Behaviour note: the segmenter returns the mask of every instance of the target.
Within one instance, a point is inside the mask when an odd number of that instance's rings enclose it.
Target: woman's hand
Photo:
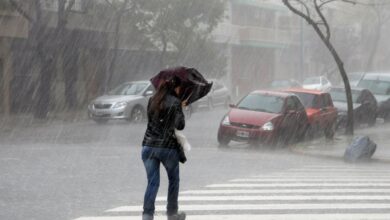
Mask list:
[[[182,107],[186,107],[187,105],[187,100],[183,101],[182,100],[181,105]]]

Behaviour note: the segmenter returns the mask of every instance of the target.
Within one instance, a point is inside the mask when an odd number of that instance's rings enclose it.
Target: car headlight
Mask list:
[[[113,107],[114,108],[121,108],[126,106],[127,104],[127,102],[120,102],[116,103]]]
[[[88,106],[89,109],[93,109],[94,107],[94,103],[92,101]]]
[[[267,131],[272,131],[274,128],[274,126],[272,122],[269,122],[265,123],[262,127],[261,126],[262,130]]]
[[[228,115],[226,115],[223,120],[222,123],[222,125],[231,125],[230,122]]]

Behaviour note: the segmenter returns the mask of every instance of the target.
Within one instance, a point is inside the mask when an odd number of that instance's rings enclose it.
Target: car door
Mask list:
[[[360,116],[361,119],[366,118],[370,118],[366,116],[371,116],[375,114],[376,114],[377,104],[375,97],[367,90],[362,90],[362,91],[357,101],[362,105],[361,108],[361,112],[358,113],[362,114]]]
[[[300,101],[298,100],[300,99],[294,100],[294,96],[291,96],[286,98],[285,103],[283,114],[282,129],[286,136],[288,134],[293,134],[297,128],[298,121],[300,117],[300,112],[298,108],[297,100]]]
[[[331,100],[330,94],[326,93],[319,95],[320,99],[321,111],[321,121],[320,123],[322,128],[325,128],[334,123],[335,123],[337,116],[337,110],[333,105],[332,98]]]
[[[216,105],[223,104],[224,102],[224,91],[223,89],[224,87],[220,82],[216,81],[214,86],[212,96],[213,94],[212,101],[213,99],[213,104]]]

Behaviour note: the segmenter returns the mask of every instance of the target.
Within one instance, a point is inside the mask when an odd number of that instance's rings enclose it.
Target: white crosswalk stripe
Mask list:
[[[328,166],[313,166],[290,169],[284,172],[256,175],[250,177],[230,180],[225,183],[214,183],[197,190],[191,190],[180,192],[180,210],[187,212],[187,220],[299,220],[323,220],[327,219],[348,220],[366,219],[371,220],[390,220],[390,174],[388,170],[371,167],[364,168],[352,165]],[[136,206],[122,206],[106,210],[101,216],[91,217],[80,217],[75,220],[141,220],[142,205]],[[156,197],[156,213],[155,220],[165,220],[166,197]]]

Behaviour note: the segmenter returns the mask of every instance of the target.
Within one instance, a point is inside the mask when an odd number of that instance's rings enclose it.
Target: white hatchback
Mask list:
[[[302,87],[305,89],[310,89],[324,91],[329,91],[332,86],[332,85],[328,79],[324,76],[318,76],[316,77],[310,77],[304,80],[303,83]]]

